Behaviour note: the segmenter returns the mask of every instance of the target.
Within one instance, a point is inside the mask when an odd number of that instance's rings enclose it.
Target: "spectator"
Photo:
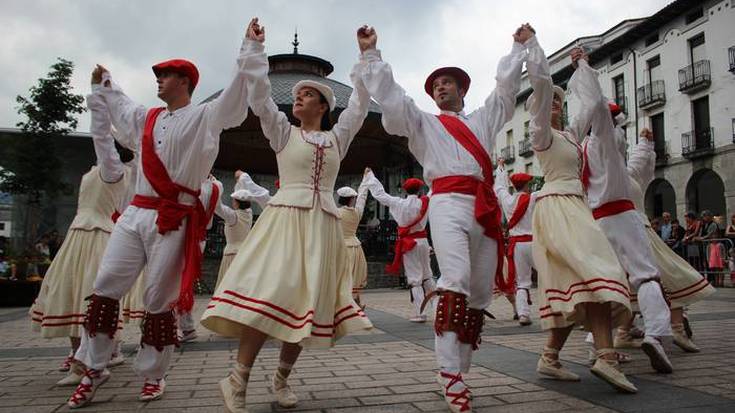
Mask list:
[[[678,219],[674,219],[671,223],[671,234],[668,240],[664,240],[669,246],[669,247],[676,252],[680,256],[684,257],[682,240],[683,240],[685,233],[684,229],[681,227]]]
[[[705,269],[704,268],[701,258],[700,247],[698,240],[701,234],[701,225],[696,216],[695,213],[690,211],[685,216],[686,227],[682,243],[684,247],[686,260],[696,269],[701,272]]]
[[[655,218],[651,220],[651,227],[661,238],[661,223],[659,219],[657,218]]]
[[[727,227],[725,234],[725,236],[729,239],[735,244],[735,215],[734,213],[731,217],[731,221]]]
[[[661,217],[660,236],[662,240],[666,241],[670,239],[672,230],[672,218],[670,212],[664,212]]]
[[[50,252],[48,242],[48,234],[44,234],[35,245],[34,247],[36,252],[44,258],[49,258],[50,256]]]

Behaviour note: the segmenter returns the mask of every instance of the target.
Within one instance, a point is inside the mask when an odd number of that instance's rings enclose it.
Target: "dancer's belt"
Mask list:
[[[412,250],[417,244],[416,239],[424,239],[428,236],[426,230],[417,231],[412,233],[406,233],[411,227],[399,227],[398,232],[398,239],[396,240],[394,252],[394,258],[393,262],[385,267],[385,271],[387,274],[396,275],[400,274],[400,269],[402,265],[404,254]]]
[[[620,200],[608,202],[593,210],[593,217],[597,220],[602,218],[619,214],[630,210],[634,210],[635,206],[632,201],[625,199]]]

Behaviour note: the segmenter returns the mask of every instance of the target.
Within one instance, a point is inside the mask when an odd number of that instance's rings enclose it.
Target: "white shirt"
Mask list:
[[[509,183],[507,171],[500,167],[497,167],[494,185],[494,191],[501,205],[506,218],[509,221],[513,215],[521,192],[511,194],[508,190]],[[525,213],[518,223],[508,231],[510,236],[532,235],[532,218],[536,200],[536,193],[531,193],[528,207]]]
[[[251,194],[251,200],[257,203],[261,208],[265,208],[271,197],[270,192],[265,188],[255,183],[248,173],[242,173],[237,182],[234,189],[236,191],[242,189],[249,191]]]
[[[269,66],[263,43],[246,39],[248,58],[244,68],[248,81],[249,102],[254,114],[259,117],[262,130],[274,151],[278,152],[286,146],[291,132],[291,125],[285,113],[279,111],[272,97],[271,86],[268,76]],[[357,63],[353,68],[350,77],[353,84],[353,90],[347,106],[341,113],[331,132],[336,136],[340,159],[344,158],[353,139],[362,126],[367,114],[370,101],[370,97],[363,83],[356,73],[357,68],[365,65],[365,61]],[[305,141],[318,145],[324,145],[328,140],[327,135],[331,131],[314,131],[306,132],[302,131]]]
[[[473,176],[482,181],[483,175],[480,166],[471,154],[458,143],[447,131],[435,115],[420,110],[411,98],[407,96],[405,90],[395,82],[390,65],[381,60],[380,51],[373,49],[363,52],[363,58],[367,61],[367,65],[361,67],[361,77],[373,98],[379,103],[382,109],[382,123],[387,133],[407,137],[409,149],[424,169],[424,177],[429,185],[436,178],[455,175]],[[444,113],[461,119],[477,137],[485,150],[489,153],[494,146],[496,135],[507,121],[511,119],[515,109],[516,95],[520,88],[522,66],[527,57],[526,48],[536,44],[530,40],[524,45],[514,43],[510,54],[502,58],[498,64],[495,89],[486,100],[483,106],[466,116],[464,112],[456,113]]]
[[[114,145],[114,141],[111,131],[111,124],[109,114],[104,101],[100,95],[96,94],[87,95],[87,105],[91,115],[90,132],[92,136],[96,158],[102,180],[107,183],[115,183],[124,177],[125,167],[120,158],[119,154]]]
[[[569,86],[573,96],[580,100],[580,113],[576,114],[575,121],[579,125],[577,130],[586,130],[591,126],[591,132],[582,146],[586,149],[588,162],[591,175],[587,192],[587,202],[592,209],[597,208],[606,203],[631,198],[629,180],[624,155],[618,148],[619,135],[623,130],[617,132],[608,105],[608,100],[603,95],[597,77],[597,72],[588,65],[586,61],[580,60],[577,69],[570,79]]]
[[[645,205],[644,201],[646,188],[654,178],[656,156],[653,142],[643,138],[633,149],[628,162],[627,171],[629,178],[636,184],[631,184],[631,199],[634,203],[639,214],[647,223],[647,218],[645,214]]]
[[[419,216],[422,206],[422,200],[416,195],[408,195],[405,199],[387,194],[379,180],[375,177],[371,170],[366,176],[366,185],[373,197],[379,202],[389,208],[389,212],[391,216],[397,223],[400,227],[404,227],[414,222]],[[410,232],[417,232],[425,229],[428,219],[428,212],[417,224],[410,228]]]
[[[238,69],[234,77],[217,98],[209,102],[199,105],[190,104],[171,112],[165,110],[159,115],[154,127],[153,136],[155,150],[173,181],[190,189],[197,189],[207,177],[214,163],[219,147],[219,135],[223,129],[239,126],[247,116],[247,95],[244,68],[247,55],[244,42],[237,60]],[[102,96],[110,113],[112,124],[120,134],[117,138],[122,145],[140,154],[140,150],[147,109],[131,101],[106,73],[103,77],[103,82],[92,87],[93,94]],[[158,196],[142,172],[142,167],[139,159],[137,167],[141,169],[137,175],[136,193],[147,196]],[[181,193],[179,201],[189,204],[193,202],[190,195]]]

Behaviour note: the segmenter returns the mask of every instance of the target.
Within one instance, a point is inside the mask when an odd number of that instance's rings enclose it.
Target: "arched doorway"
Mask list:
[[[717,173],[709,169],[702,169],[695,172],[690,179],[687,185],[686,192],[687,206],[689,210],[694,211],[698,213],[704,210],[709,210],[715,215],[725,214],[726,210],[726,203],[724,195],[724,185],[722,180]]]
[[[650,217],[660,217],[665,212],[669,212],[673,217],[677,217],[675,192],[673,186],[665,179],[661,178],[657,178],[650,183],[646,191],[645,198],[645,204],[646,214]]]

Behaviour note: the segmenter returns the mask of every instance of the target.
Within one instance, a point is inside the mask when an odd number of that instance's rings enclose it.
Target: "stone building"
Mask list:
[[[731,0],[676,0],[649,17],[623,21],[601,34],[577,38],[557,51],[546,50],[554,82],[565,88],[573,71],[568,53],[575,46],[584,46],[590,56],[590,64],[599,71],[603,93],[622,106],[628,118],[626,129],[629,148],[637,143],[640,129],[645,127],[653,129],[657,159],[656,178],[646,190],[646,208],[648,216],[655,217],[666,211],[681,218],[688,211],[712,210],[716,214],[735,214],[735,91],[735,3]],[[508,166],[514,170],[540,174],[540,168],[528,141],[528,115],[523,104],[532,91],[525,74],[515,113],[498,139],[496,155],[512,160]],[[570,117],[576,111],[571,100],[566,110]],[[539,38],[543,45],[543,33]]]

